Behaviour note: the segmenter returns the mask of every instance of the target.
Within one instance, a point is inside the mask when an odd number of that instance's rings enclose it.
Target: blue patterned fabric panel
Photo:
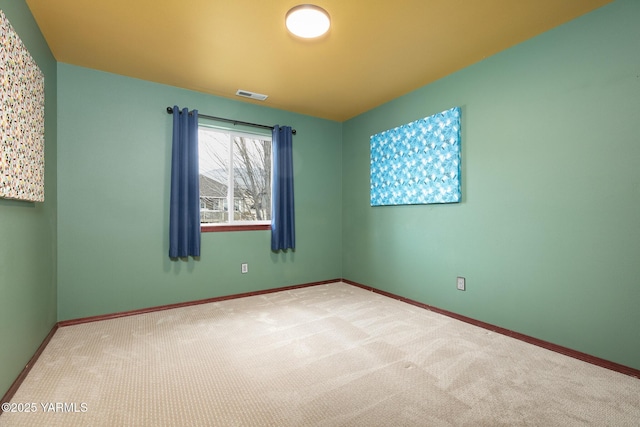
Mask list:
[[[370,156],[370,186],[371,206],[452,203],[461,202],[460,169],[460,123],[461,111],[459,106],[437,114],[370,136],[371,151]]]

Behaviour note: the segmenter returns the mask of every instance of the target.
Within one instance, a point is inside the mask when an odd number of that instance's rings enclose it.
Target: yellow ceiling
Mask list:
[[[26,0],[56,59],[62,62],[328,119],[343,121],[467,66],[608,3],[613,0],[316,0],[316,4],[327,10],[331,16],[332,26],[329,33],[318,40],[305,41],[288,34],[283,23],[286,12],[301,1],[295,0]],[[262,102],[236,97],[235,92],[239,89],[268,94],[268,99]]]

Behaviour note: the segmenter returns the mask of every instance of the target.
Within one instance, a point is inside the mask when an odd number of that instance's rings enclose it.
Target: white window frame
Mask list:
[[[202,231],[219,231],[215,229],[219,229],[224,232],[224,228],[232,228],[234,230],[239,230],[243,227],[249,227],[262,226],[266,227],[271,225],[271,219],[267,220],[235,220],[236,211],[235,207],[234,192],[235,188],[234,183],[234,169],[233,165],[234,149],[235,144],[233,142],[235,137],[255,139],[267,141],[272,145],[272,135],[263,133],[242,131],[206,124],[199,123],[198,130],[205,129],[209,129],[224,133],[229,135],[229,168],[230,172],[227,177],[227,205],[228,221],[221,223],[201,223],[201,227]],[[270,201],[273,197],[273,150],[271,153],[271,174],[270,178],[271,186],[271,190]]]

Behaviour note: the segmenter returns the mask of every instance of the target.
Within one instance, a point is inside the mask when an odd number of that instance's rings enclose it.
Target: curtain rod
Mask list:
[[[202,118],[230,123],[234,125],[243,125],[247,126],[273,130],[274,126],[253,123],[247,122],[231,119],[224,118],[201,114],[202,113],[198,113],[198,117],[202,117]],[[167,107],[167,114],[173,114],[173,107]],[[296,134],[296,130],[292,128],[292,134],[294,135]]]

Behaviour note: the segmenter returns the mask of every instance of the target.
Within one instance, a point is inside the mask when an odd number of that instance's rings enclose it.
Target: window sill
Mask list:
[[[242,231],[265,230],[271,230],[271,224],[254,224],[252,225],[201,225],[201,233],[212,232],[221,232]]]

